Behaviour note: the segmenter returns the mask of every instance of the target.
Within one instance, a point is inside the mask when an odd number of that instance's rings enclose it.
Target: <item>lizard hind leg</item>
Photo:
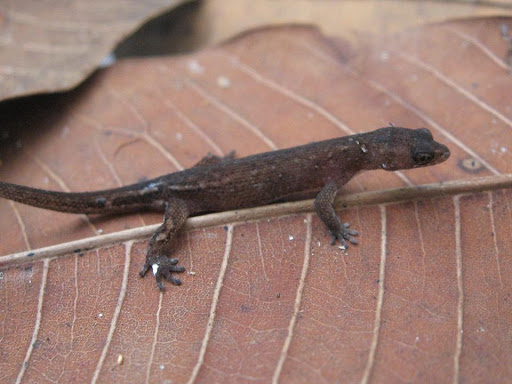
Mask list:
[[[172,199],[168,202],[163,222],[150,239],[145,262],[143,267],[139,273],[141,277],[144,277],[148,270],[151,268],[155,277],[157,285],[160,290],[164,290],[162,279],[163,276],[172,283],[176,285],[181,285],[182,281],[172,275],[173,271],[178,273],[186,271],[184,267],[178,265],[178,259],[168,257],[171,253],[174,240],[179,230],[184,224],[189,215],[189,211],[185,202],[179,199]]]

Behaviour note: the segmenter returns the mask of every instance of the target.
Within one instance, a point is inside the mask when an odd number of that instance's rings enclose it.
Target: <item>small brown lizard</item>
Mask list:
[[[144,266],[140,272],[142,278],[151,267],[159,289],[163,290],[162,276],[177,286],[182,283],[171,272],[183,272],[185,268],[177,265],[178,259],[169,257],[174,238],[189,216],[207,212],[221,211],[314,197],[316,213],[327,227],[332,237],[332,245],[338,239],[345,248],[348,241],[355,244],[357,232],[349,227],[348,223],[342,224],[333,207],[335,197],[341,187],[356,174],[365,170],[382,169],[390,171],[435,165],[448,159],[450,152],[447,147],[434,141],[429,129],[406,129],[392,126],[365,133],[327,140],[296,147],[234,159],[232,153],[224,158],[208,155],[192,168],[162,176],[151,180],[113,189],[90,192],[69,193],[37,189],[8,183],[0,182],[0,197],[41,208],[70,213],[95,214],[123,213],[146,210],[164,211],[163,223],[151,237]]]

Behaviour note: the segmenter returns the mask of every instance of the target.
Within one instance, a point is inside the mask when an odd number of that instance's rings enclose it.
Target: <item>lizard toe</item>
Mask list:
[[[348,223],[346,223],[336,232],[331,232],[331,245],[335,245],[337,239],[345,249],[348,248],[348,242],[357,246],[358,242],[353,236],[358,236],[358,231],[348,228]]]
[[[160,275],[156,275],[158,276],[155,276],[157,286],[160,291],[164,291],[165,290],[162,280],[162,276]]]
[[[335,244],[337,239],[338,239],[338,237],[335,233],[331,232],[330,233],[331,238],[330,245],[334,245]]]
[[[144,277],[150,268],[151,268],[151,264],[150,264],[147,262],[146,262],[143,267],[139,272],[140,277]]]
[[[157,284],[162,275],[170,282],[175,285],[181,285],[182,281],[171,274],[174,273],[181,273],[185,271],[185,267],[177,265],[179,261],[177,258],[170,258],[163,256],[158,258],[158,266],[155,271],[157,271],[155,275],[157,279]]]
[[[164,277],[174,285],[181,285],[182,281],[171,274],[174,273],[181,273],[185,271],[185,267],[177,265],[179,261],[177,258],[170,258],[166,256],[159,256],[154,259],[153,263],[148,266],[145,263],[143,270],[139,271],[142,278],[151,267],[156,280],[156,283],[160,291],[164,291],[164,285],[162,281]]]
[[[167,280],[171,282],[173,284],[178,286],[182,284],[182,281],[178,278],[177,278],[172,275],[171,275],[170,271],[166,271],[168,272],[165,272],[165,276]]]
[[[345,249],[348,248],[348,244],[345,239],[345,236],[342,234],[341,233],[338,237],[339,240],[342,245]]]
[[[357,236],[359,232],[353,229],[349,228],[350,227],[350,223],[346,222],[343,224],[343,228],[342,231],[344,234],[345,237],[347,233],[348,234],[353,236]]]

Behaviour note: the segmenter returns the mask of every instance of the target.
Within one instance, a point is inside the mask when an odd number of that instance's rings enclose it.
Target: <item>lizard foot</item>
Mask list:
[[[151,268],[155,277],[157,285],[160,291],[164,291],[164,286],[162,282],[162,277],[164,277],[174,285],[181,285],[182,281],[171,274],[173,272],[181,273],[185,271],[185,267],[176,265],[178,264],[178,259],[174,258],[170,258],[166,256],[159,256],[155,258],[148,257],[143,268],[139,273],[141,277],[144,277],[148,270]]]
[[[345,222],[338,230],[334,231],[330,231],[331,237],[331,245],[335,244],[336,240],[339,240],[344,248],[348,248],[347,240],[354,245],[358,244],[357,240],[353,237],[358,235],[357,231],[349,228],[350,224]]]

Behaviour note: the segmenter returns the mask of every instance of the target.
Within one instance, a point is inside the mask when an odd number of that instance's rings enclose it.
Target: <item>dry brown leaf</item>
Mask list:
[[[50,0],[44,1],[17,0],[0,3],[0,83],[0,99],[42,92],[50,92],[70,88],[78,84],[89,74],[97,68],[103,58],[111,52],[117,43],[138,27],[144,20],[172,7],[182,4],[185,0],[176,0],[138,1],[134,0],[96,1],[79,0],[69,1]]]
[[[380,41],[353,56],[311,28],[291,27],[263,29],[244,35],[220,47],[189,56],[125,61],[100,72],[71,94],[15,101],[3,106],[2,116],[9,116],[3,127],[1,180],[50,189],[78,191],[114,187],[191,166],[206,153],[224,154],[235,148],[239,156],[377,128],[390,122],[409,127],[426,126],[453,151],[451,159],[440,166],[397,173],[375,172],[360,175],[345,188],[357,198],[366,190],[385,197],[379,190],[429,183],[466,181],[465,194],[447,195],[441,185],[429,197],[397,203],[364,204],[341,211],[342,217],[361,231],[360,244],[344,253],[329,245],[326,231],[312,212],[190,230],[180,235],[176,255],[193,275],[184,275],[184,286],[159,294],[151,278],[140,279],[137,274],[144,257],[146,243],[130,240],[87,251],[82,249],[57,257],[46,256],[27,264],[5,255],[0,274],[0,381],[187,382],[498,382],[512,379],[510,335],[512,324],[511,279],[511,190],[491,187],[496,178],[512,183],[511,76],[501,63],[508,47],[499,34],[500,24],[511,20],[485,19],[424,27]],[[161,221],[160,215],[136,215],[112,218],[88,218],[49,212],[1,200],[0,205],[0,254],[8,254]]]
[[[288,23],[300,23],[318,25],[325,35],[341,37],[348,40],[355,45],[364,37],[370,37],[383,34],[388,35],[431,23],[449,20],[499,15],[512,16],[512,4],[511,0],[497,1],[468,1],[464,0],[440,1],[364,0],[323,1],[307,0],[209,0],[204,3],[197,22],[198,32],[202,34],[203,44],[217,43],[245,30],[265,25],[274,25]]]

